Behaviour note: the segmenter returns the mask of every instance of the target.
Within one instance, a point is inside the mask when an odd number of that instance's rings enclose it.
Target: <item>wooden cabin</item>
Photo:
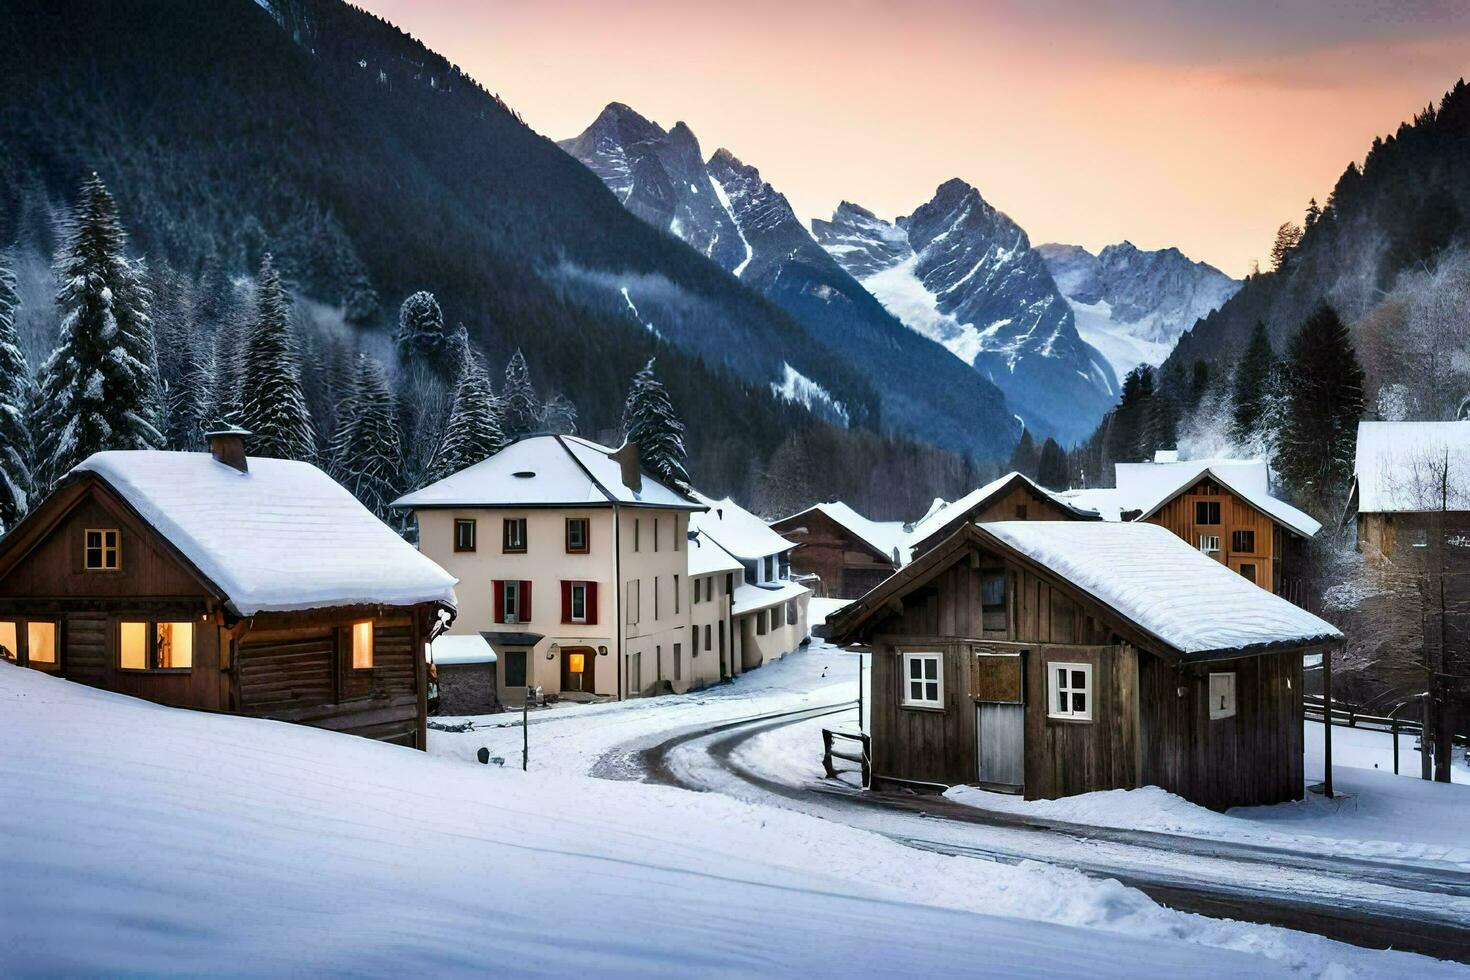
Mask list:
[[[137,451],[96,453],[71,472],[50,496],[0,540],[0,657],[70,680],[168,705],[296,722],[421,748],[426,747],[426,645],[454,616],[453,579],[376,518],[329,476],[307,463],[245,457],[242,432],[234,430],[211,435],[211,453]]]
[[[1072,503],[1020,473],[1012,472],[950,503],[939,502],[909,533],[910,557],[917,558],[967,524],[1006,521],[1098,521],[1101,516],[1094,510]]]
[[[796,544],[789,561],[796,575],[816,577],[814,592],[822,598],[857,598],[878,585],[907,561],[909,529],[899,521],[880,522],[868,519],[840,500],[817,505],[771,523],[772,530]]]
[[[1341,641],[1341,634],[1324,621],[1248,583],[1158,526],[1144,523],[1012,522],[964,525],[869,594],[840,611],[830,622],[834,642],[869,644],[873,654],[870,734],[874,783],[937,789],[965,783],[1037,799],[1153,784],[1210,808],[1276,803],[1303,796],[1302,657],[1305,652]]]

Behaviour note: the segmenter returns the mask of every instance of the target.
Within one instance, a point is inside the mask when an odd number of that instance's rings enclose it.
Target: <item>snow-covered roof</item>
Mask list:
[[[963,517],[1003,490],[1013,481],[1019,480],[1040,496],[1053,500],[1061,507],[1082,517],[1093,518],[1097,516],[1088,509],[1073,503],[1061,494],[1047,489],[1019,472],[1014,471],[970,492],[953,502],[935,501],[928,514],[915,525],[908,537],[909,544],[917,545],[956,520]]]
[[[1355,468],[1359,513],[1422,512],[1444,509],[1455,511],[1470,511],[1470,421],[1428,422],[1366,422],[1359,422]]]
[[[1270,495],[1266,486],[1266,470],[1264,462],[1252,461],[1255,465],[1245,464],[1233,465],[1220,461],[1193,461],[1173,464],[1119,464],[1119,469],[1124,465],[1149,466],[1162,471],[1172,479],[1150,481],[1149,496],[1131,499],[1125,510],[1140,509],[1139,521],[1147,520],[1165,504],[1204,478],[1209,477],[1240,498],[1245,500],[1283,526],[1305,537],[1313,537],[1321,528],[1320,523],[1303,511]],[[1125,494],[1120,485],[1119,497]]]
[[[744,568],[738,560],[702,531],[690,534],[687,551],[688,557],[688,574],[692,577],[740,571]]]
[[[1144,510],[1169,497],[1180,488],[1181,484],[1187,485],[1204,473],[1205,469],[1212,469],[1218,474],[1230,473],[1232,485],[1262,495],[1269,494],[1269,470],[1264,460],[1208,459],[1133,463],[1117,463],[1114,468],[1116,489],[1124,509]]]
[[[425,602],[454,603],[455,578],[410,545],[326,474],[308,463],[251,456],[246,473],[220,462],[207,453],[155,451],[110,451],[93,454],[72,472],[91,472],[108,484],[219,589],[240,615],[362,604],[409,605]]]
[[[1062,492],[1060,496],[1075,506],[1096,512],[1103,520],[1114,522],[1121,520],[1122,511],[1128,509],[1120,498],[1119,492],[1114,488],[1082,488]]]
[[[441,635],[431,642],[431,650],[434,663],[441,665],[487,664],[497,662],[497,654],[486,639],[478,633],[461,635]]]
[[[781,520],[786,521],[797,519],[814,512],[823,514],[839,525],[845,528],[880,554],[899,563],[906,561],[910,537],[903,522],[897,521],[880,522],[869,519],[842,501],[833,501],[815,505]]]
[[[1270,646],[1303,646],[1341,639],[1341,633],[1329,623],[1249,581],[1220,562],[1206,556],[1162,526],[1143,523],[1013,521],[982,524],[979,528],[1092,596],[1183,654],[1203,655]]]
[[[729,498],[718,499],[710,498],[696,492],[693,498],[709,509],[690,516],[690,528],[707,534],[727,552],[739,559],[752,560],[787,551],[796,545],[774,531],[760,518],[736,504]]]
[[[616,450],[576,436],[546,435],[523,438],[494,455],[426,487],[400,497],[392,506],[408,508],[456,507],[587,507],[613,504],[693,510],[701,506],[644,471],[641,490],[635,491],[623,484],[620,463],[610,458]]]
[[[809,594],[811,590],[801,585],[787,581],[775,586],[756,585],[747,583],[737,585],[733,598],[733,613],[737,616],[773,606]]]

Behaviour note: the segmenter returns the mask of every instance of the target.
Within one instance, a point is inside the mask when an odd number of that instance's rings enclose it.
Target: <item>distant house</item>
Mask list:
[[[963,525],[867,595],[840,610],[828,623],[835,643],[867,642],[873,648],[871,736],[874,782],[931,788],[969,783],[1034,799],[1153,784],[1211,808],[1290,801],[1303,795],[1302,654],[1342,640],[1333,626],[1232,573],[1161,527],[1146,523],[1010,521]]]
[[[497,654],[480,634],[445,634],[436,638],[431,645],[431,707],[438,715],[474,715],[498,712],[501,708],[498,693]]]
[[[731,607],[734,624],[736,646],[732,654],[732,673],[752,669],[791,652],[807,640],[807,607],[812,590],[792,580],[790,558],[795,544],[773,531],[763,520],[728,499],[698,498],[707,508],[690,519],[700,538],[714,542],[741,565],[741,574],[732,578],[734,585]]]
[[[1436,542],[1456,537],[1470,541],[1470,421],[1430,422],[1359,422],[1353,484],[1348,511],[1355,519],[1358,550],[1370,551],[1391,559],[1409,549],[1427,549]]]
[[[497,687],[504,702],[518,707],[533,688],[568,698],[626,697],[655,691],[667,683],[681,690],[693,656],[687,545],[690,517],[705,505],[663,484],[639,467],[636,446],[615,450],[575,436],[543,435],[525,437],[489,458],[396,501],[393,506],[412,509],[418,521],[420,549],[461,579],[461,610],[451,633],[481,633],[497,651]]]
[[[690,605],[692,654],[689,675],[685,686],[676,690],[698,688],[732,678],[742,672],[741,643],[741,627],[734,612],[734,595],[744,580],[744,565],[705,533],[691,531],[688,545],[688,575],[692,588]]]
[[[1096,521],[1101,516],[1093,509],[1067,499],[1064,495],[1049,490],[1019,472],[1012,472],[969,493],[953,502],[936,501],[927,514],[909,531],[910,557],[916,558],[966,524],[981,522],[1021,520],[1044,521]]]
[[[1115,464],[1115,487],[1067,492],[1065,498],[1077,505],[1093,507],[1107,520],[1137,521],[1158,524],[1260,587],[1293,600],[1300,598],[1300,582],[1297,576],[1303,544],[1321,529],[1316,519],[1270,494],[1268,465],[1261,460],[1212,460],[1176,461],[1166,458],[1160,462]]]
[[[241,431],[211,433],[211,453],[124,451],[96,453],[75,468],[48,498],[0,540],[0,656],[71,680],[169,705],[290,721],[425,748],[426,646],[453,619],[454,577],[412,548],[327,475],[307,463],[245,457]]]
[[[796,544],[790,556],[793,572],[816,577],[816,595],[831,598],[857,598],[877,585],[907,561],[909,528],[899,521],[878,522],[865,517],[843,502],[836,501],[817,505],[771,523],[772,530]]]

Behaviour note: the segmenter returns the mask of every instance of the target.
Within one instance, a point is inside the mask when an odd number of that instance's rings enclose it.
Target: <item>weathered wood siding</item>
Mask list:
[[[1302,654],[1295,652],[1176,667],[1155,658],[1143,657],[1139,671],[1142,731],[1143,783],[1160,786],[1194,802],[1217,809],[1240,805],[1263,805],[1301,798],[1303,789],[1303,737]],[[1236,680],[1236,715],[1211,721],[1208,700],[1208,675],[1213,672],[1234,672]]]
[[[859,598],[889,576],[896,568],[891,558],[879,558],[875,551],[845,527],[818,510],[774,523],[771,528],[797,544],[791,555],[791,567],[796,573],[816,575],[819,579],[817,594],[822,597]]]
[[[913,545],[912,554],[917,557],[946,539],[962,524],[1022,520],[1042,520],[1047,521],[1078,520],[1077,515],[1044,496],[1037,494],[1024,484],[1018,484],[1005,493],[988,502],[968,515],[958,514],[939,530]]]
[[[1201,535],[1217,536],[1220,540],[1220,550],[1214,557],[1238,573],[1245,564],[1255,566],[1257,584],[1269,591],[1277,591],[1277,580],[1281,574],[1275,521],[1213,480],[1205,479],[1167,503],[1147,520],[1164,527],[1195,548],[1199,548]],[[1201,524],[1196,522],[1196,505],[1200,502],[1220,504],[1220,524]],[[1254,549],[1239,551],[1233,549],[1234,531],[1250,531],[1254,533]]]
[[[1132,788],[1139,785],[1140,753],[1137,652],[1126,645],[1097,647],[1042,645],[1027,652],[1026,799],[1048,799],[1107,789]],[[1049,717],[1048,674],[1055,663],[1077,663],[1092,665],[1092,719],[1085,721]]]

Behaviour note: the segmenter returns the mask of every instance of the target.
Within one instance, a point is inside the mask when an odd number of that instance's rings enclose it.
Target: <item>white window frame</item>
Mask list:
[[[1220,546],[1221,542],[1220,535],[1200,535],[1199,540],[1199,548],[1200,552],[1208,556],[1214,556],[1220,554]],[[1213,541],[1213,548],[1209,545]]]
[[[944,696],[943,651],[903,651],[901,661],[901,695],[900,702],[903,707],[944,708]],[[934,677],[930,679],[922,669],[918,678],[913,675],[911,664],[934,663]],[[912,696],[912,684],[917,682],[923,687],[923,694],[918,699]],[[934,685],[934,697],[929,697],[928,686]]]
[[[1054,661],[1046,663],[1048,704],[1048,718],[1078,721],[1092,721],[1095,696],[1093,681],[1093,668],[1091,664]],[[1073,707],[1073,695],[1080,691],[1084,696],[1084,709],[1080,712]],[[1083,672],[1084,682],[1081,688],[1076,687],[1074,672]],[[1058,697],[1064,690],[1067,695],[1064,709],[1058,707]],[[1061,670],[1066,670],[1065,684],[1060,684],[1056,673]]]
[[[502,611],[505,624],[519,624],[523,622],[520,616],[519,602],[520,596],[520,580],[503,580],[502,585]]]
[[[1209,716],[1211,721],[1233,717],[1237,714],[1236,672],[1210,672],[1208,678]],[[1217,705],[1223,696],[1225,703]]]
[[[571,621],[575,623],[587,623],[587,582],[574,581],[570,583],[569,595],[570,615]],[[581,615],[577,613],[579,601],[581,605]]]

